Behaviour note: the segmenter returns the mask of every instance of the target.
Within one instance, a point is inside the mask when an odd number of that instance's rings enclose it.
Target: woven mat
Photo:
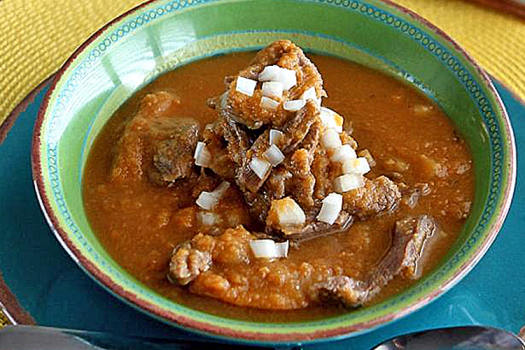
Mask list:
[[[43,81],[56,71],[77,46],[99,27],[119,14],[141,2],[140,0],[122,0],[116,1],[96,0],[84,1],[62,0],[5,0],[0,2],[0,37],[2,41],[0,48],[0,124],[4,124],[5,132],[16,117],[11,113],[21,101]],[[437,25],[455,39],[492,75],[508,86],[519,96],[525,100],[525,20],[460,0],[396,0],[400,4],[412,9]],[[0,141],[3,132],[0,128]]]
[[[28,94],[54,73],[74,50],[97,29],[116,16],[143,1],[139,0],[120,0],[116,1],[98,0],[79,1],[69,0],[2,0],[0,4],[0,81],[0,123],[6,133],[16,116],[14,110]],[[460,0],[394,0],[425,17],[446,32],[458,42],[493,76],[505,84],[521,98],[525,100],[525,20]],[[0,315],[0,327],[5,322],[4,318]],[[2,127],[0,127],[0,141],[2,138]]]

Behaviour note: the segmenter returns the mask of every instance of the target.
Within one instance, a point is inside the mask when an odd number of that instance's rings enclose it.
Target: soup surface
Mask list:
[[[369,305],[404,290],[439,263],[456,239],[468,214],[473,198],[474,178],[472,161],[467,147],[443,112],[431,101],[412,88],[388,76],[344,60],[320,55],[308,55],[321,74],[328,97],[321,103],[345,118],[342,143],[356,147],[358,158],[365,158],[371,169],[366,175],[364,192],[371,186],[392,186],[372,206],[352,211],[348,209],[349,195],[343,193],[346,218],[341,213],[334,225],[341,225],[332,234],[317,234],[326,226],[314,226],[315,233],[282,228],[275,236],[254,213],[257,200],[250,201],[238,183],[238,173],[231,174],[230,163],[219,164],[214,171],[193,165],[194,143],[206,136],[206,126],[217,121],[218,113],[207,99],[224,94],[226,76],[235,76],[252,62],[255,53],[235,53],[194,62],[165,74],[133,96],[110,119],[93,145],[83,176],[84,203],[89,220],[100,241],[114,259],[141,282],[175,301],[209,313],[235,318],[264,321],[289,321],[320,318],[348,311],[348,306]],[[388,264],[397,259],[393,252],[404,226],[414,230],[430,230],[417,249],[409,242],[398,255],[415,249],[415,259],[404,261],[390,277]],[[287,257],[272,259],[256,258],[251,250],[245,251],[250,241],[269,238],[289,245]],[[204,210],[197,202],[203,191],[211,194],[225,178],[230,184],[214,210]],[[191,168],[182,178],[174,179],[186,170],[166,168],[164,160],[174,155],[192,154],[186,161]],[[198,251],[210,251],[207,269],[192,266],[188,256]],[[340,175],[341,167],[313,160],[312,169]],[[247,123],[246,129],[253,144],[263,131]],[[315,186],[313,208],[319,211],[323,197]],[[302,208],[308,207],[308,199],[290,195]],[[273,208],[263,213],[269,228],[272,224]],[[183,133],[175,136],[169,133],[174,122]],[[186,265],[186,276],[180,273],[182,257]],[[318,115],[317,107],[310,103],[302,109],[310,108]],[[347,282],[356,282],[354,291]],[[304,209],[308,221],[310,211]]]

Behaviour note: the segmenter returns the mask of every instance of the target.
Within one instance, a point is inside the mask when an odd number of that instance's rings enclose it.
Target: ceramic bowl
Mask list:
[[[486,74],[447,36],[415,14],[388,2],[352,0],[273,1],[258,0],[217,1],[213,0],[159,0],[139,6],[106,25],[81,46],[58,72],[41,108],[34,132],[33,153],[34,179],[43,210],[55,235],[74,260],[94,279],[117,297],[160,320],[191,330],[222,338],[261,343],[303,342],[356,335],[397,319],[425,305],[450,288],[476,264],[494,240],[509,208],[515,181],[515,151],[513,135],[504,107]],[[471,213],[457,242],[436,269],[405,291],[378,304],[326,319],[289,323],[259,323],[219,317],[191,309],[165,298],[137,281],[118,265],[101,246],[87,220],[83,207],[81,185],[83,168],[92,143],[104,124],[116,109],[137,90],[163,73],[197,59],[233,51],[258,49],[275,40],[287,37],[305,49],[337,56],[392,74],[421,90],[441,107],[452,120],[471,148],[475,164],[476,194]]]

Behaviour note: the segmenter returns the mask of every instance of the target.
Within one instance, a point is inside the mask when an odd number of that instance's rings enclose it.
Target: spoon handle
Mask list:
[[[249,347],[225,343],[212,342],[190,340],[182,338],[159,339],[123,336],[102,332],[83,331],[53,328],[34,326],[7,326],[0,330],[0,350],[119,350],[184,350],[212,348],[215,350],[238,349],[248,349]]]
[[[455,327],[427,330],[398,336],[386,341],[375,347],[371,350],[397,350],[399,349],[408,350],[467,350],[525,350],[525,343],[521,338],[511,333],[501,329],[483,326],[463,326],[461,327]]]

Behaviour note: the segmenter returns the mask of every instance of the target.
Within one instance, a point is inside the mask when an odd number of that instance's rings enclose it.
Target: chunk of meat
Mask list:
[[[311,286],[319,280],[325,280],[336,273],[334,269],[328,267],[324,264],[309,263],[293,264],[285,263],[279,260],[255,259],[248,243],[259,236],[250,233],[241,226],[234,229],[227,229],[221,236],[198,235],[190,241],[182,244],[175,249],[170,266],[169,278],[173,283],[188,284],[191,292],[212,297],[235,305],[258,308],[271,309],[295,309],[305,307],[317,301],[312,299]],[[195,259],[199,263],[191,264],[188,257],[193,255],[199,257],[203,256],[212,257],[211,265],[201,259]]]
[[[401,198],[401,194],[396,184],[385,176],[381,176],[373,180],[365,179],[365,186],[360,188],[349,191],[343,194],[344,200],[343,208],[349,213],[356,216],[361,219],[365,219],[377,215],[395,210],[399,204]]]
[[[310,98],[299,111],[284,111],[279,108],[273,111],[260,110],[261,91],[258,87],[251,97],[235,91],[235,82],[238,76],[257,80],[258,75],[266,66],[278,64],[282,68],[293,69],[297,77],[297,85],[284,93],[280,103],[290,99],[299,99],[307,89],[314,88],[317,98],[324,95],[321,78],[317,70],[300,49],[288,41],[278,41],[263,49],[251,64],[236,76],[227,79],[228,90],[219,97],[209,101],[209,105],[219,112],[219,120],[204,133],[205,141],[213,159],[210,169],[224,179],[233,179],[243,194],[254,218],[261,224],[266,226],[265,233],[278,237],[293,234],[299,241],[302,234],[305,240],[316,236],[315,229],[322,235],[339,231],[353,221],[353,215],[361,219],[394,210],[397,206],[400,195],[396,185],[387,178],[368,180],[364,189],[355,190],[345,194],[345,209],[336,225],[325,225],[316,220],[324,198],[334,190],[334,179],[342,174],[342,163],[330,160],[335,150],[327,148],[319,141],[330,123],[330,119],[338,114],[324,110],[322,117],[319,101]],[[268,225],[267,217],[273,201],[280,200],[285,197],[291,197],[307,216],[307,221],[302,227],[280,228],[275,225]],[[270,130],[277,130],[281,136],[273,142],[285,159],[272,167],[265,157],[270,145]],[[357,142],[344,131],[337,134],[341,143],[357,150]],[[256,173],[253,168],[254,164],[266,165],[267,171]],[[364,153],[370,157],[369,152]]]
[[[197,143],[198,131],[198,126],[197,122],[191,119],[175,118],[170,121],[170,139],[159,141],[153,145],[154,150],[153,161],[154,166],[149,173],[150,178],[155,182],[159,184],[171,183],[179,179],[185,178],[189,176],[193,169],[194,162],[193,155]]]
[[[202,251],[196,248],[193,248],[192,243],[186,242],[176,248],[170,262],[168,277],[169,281],[176,281],[182,285],[186,285],[196,278],[200,273],[206,271],[211,267],[212,259],[211,253],[208,251]],[[192,241],[197,241],[202,237],[196,236]]]
[[[198,123],[192,119],[188,118],[173,117],[177,107],[180,102],[173,94],[163,91],[145,95],[139,106],[137,113],[128,121],[114,150],[115,154],[110,174],[111,181],[120,181],[138,180],[147,173],[153,181],[159,184],[167,184],[179,179],[187,177],[191,173],[193,150],[197,141]]]
[[[183,242],[174,249],[170,263],[168,277],[170,281],[185,285],[192,281],[201,273],[209,270],[213,263],[223,263],[227,264],[240,263],[244,262],[249,264],[248,245],[245,243],[251,240],[253,236],[241,226],[234,229],[227,229],[224,233],[217,237],[202,234],[198,234],[189,241]]]
[[[422,254],[426,242],[436,231],[437,225],[434,219],[426,215],[417,217],[409,217],[396,222],[391,248],[365,281],[357,281],[347,276],[337,276],[331,277],[315,286],[318,290],[318,301],[341,304],[347,307],[355,307],[364,304],[374,296],[396,276],[402,273],[405,277],[416,278],[417,263]]]
[[[262,97],[261,83],[258,83],[253,95],[249,96],[236,91],[236,82],[238,76],[250,79],[256,80],[265,67],[274,65],[295,71],[297,84],[289,90],[284,92],[279,102],[283,102],[289,99],[292,100],[299,99],[305,91],[312,87],[315,88],[317,97],[327,96],[322,86],[322,78],[314,64],[306,57],[301,49],[288,40],[275,41],[259,52],[249,66],[239,72],[237,76],[226,78],[228,89],[226,93],[210,101],[209,105],[218,110],[220,116],[232,119],[252,129],[256,129],[268,124],[283,126],[295,113],[284,110],[281,103],[276,110],[265,109],[260,106],[260,101]]]
[[[427,216],[405,218],[397,222],[394,231],[392,245],[384,257],[365,280],[360,281],[344,275],[336,268],[328,268],[323,261],[298,264],[283,263],[279,260],[255,259],[248,242],[259,237],[269,238],[263,235],[252,234],[241,226],[226,230],[221,236],[214,236],[199,234],[190,241],[182,243],[175,249],[170,263],[169,280],[182,285],[190,284],[190,290],[195,293],[216,298],[236,305],[270,309],[294,309],[325,302],[336,303],[349,307],[355,307],[367,302],[383,288],[392,278],[403,272],[405,276],[412,278],[426,241],[433,234],[437,227],[435,221]]]

